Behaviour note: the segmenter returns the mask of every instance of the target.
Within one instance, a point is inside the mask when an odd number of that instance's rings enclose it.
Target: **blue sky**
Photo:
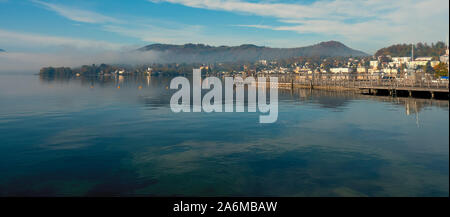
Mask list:
[[[280,1],[270,0],[261,1],[249,0],[137,0],[121,1],[99,0],[0,0],[0,47],[11,52],[39,52],[70,48],[98,50],[126,50],[154,43],[168,43],[172,44],[199,43],[214,45],[229,45],[252,44],[275,47],[293,47],[310,45],[329,40],[338,40],[353,48],[372,53],[378,49],[395,43],[424,42],[434,42],[447,39],[449,30],[449,0],[359,0],[284,0]]]

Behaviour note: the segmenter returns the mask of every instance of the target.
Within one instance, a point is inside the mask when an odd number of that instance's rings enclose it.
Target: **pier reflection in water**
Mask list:
[[[449,170],[449,131],[448,101],[394,97],[370,96],[348,91],[343,92],[303,89],[279,90],[279,118],[275,124],[258,124],[259,113],[172,113],[168,104],[173,91],[167,89],[171,77],[84,77],[66,78],[0,75],[0,145],[0,196],[122,196],[126,195],[167,196],[177,195],[194,196],[448,196]]]
[[[303,101],[307,101],[310,103],[316,103],[326,108],[337,108],[341,106],[345,106],[349,101],[357,99],[360,100],[370,100],[382,102],[389,103],[400,106],[404,106],[405,108],[406,115],[408,115],[420,113],[421,110],[427,107],[437,107],[445,109],[449,108],[449,100],[437,100],[417,98],[405,97],[380,96],[366,95],[356,91],[346,91],[324,90],[314,90],[302,88],[295,88],[293,89],[280,89],[279,92],[285,95],[290,95],[290,96]]]

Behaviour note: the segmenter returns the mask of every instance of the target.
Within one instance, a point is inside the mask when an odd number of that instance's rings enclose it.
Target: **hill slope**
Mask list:
[[[352,49],[339,42],[333,41],[329,41],[306,47],[292,48],[276,48],[264,47],[248,44],[237,46],[221,46],[217,47],[200,44],[170,45],[166,44],[152,44],[139,49],[137,50],[144,52],[151,51],[158,52],[163,59],[170,60],[174,62],[200,62],[204,63],[219,62],[231,62],[242,61],[273,60],[303,56],[320,56],[324,57],[347,56],[369,56],[366,53]]]
[[[436,57],[444,54],[446,49],[446,46],[444,42],[438,42],[430,45],[422,43],[417,43],[419,44],[414,45],[414,55],[417,57],[422,57],[427,56]],[[396,57],[401,56],[407,56],[407,57],[411,56],[411,52],[412,44],[397,44],[378,50],[375,54],[375,56],[387,55],[396,56]]]

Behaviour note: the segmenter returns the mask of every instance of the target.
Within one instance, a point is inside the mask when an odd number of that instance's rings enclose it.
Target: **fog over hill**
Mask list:
[[[52,52],[10,52],[2,51],[0,57],[0,72],[37,72],[43,67],[53,66],[54,67],[78,67],[83,65],[102,64],[100,63],[110,64],[131,65],[129,66],[157,63],[199,63],[201,64],[227,62],[232,63],[236,62],[266,60],[276,60],[302,56],[304,57],[369,56],[366,53],[352,49],[339,42],[333,41],[329,41],[306,47],[290,48],[274,48],[252,45],[251,44],[236,46],[211,46],[200,44],[170,45],[166,44],[157,44],[149,45],[139,49],[134,48],[130,50],[114,50],[94,51],[83,49],[69,49],[59,50]]]
[[[143,47],[137,50],[144,52],[154,51],[158,53],[160,59],[172,62],[200,62],[204,63],[223,62],[249,61],[266,60],[275,60],[302,56],[307,57],[317,56],[324,57],[332,57],[341,56],[346,57],[355,56],[369,56],[365,53],[348,47],[340,42],[334,41],[329,41],[310,46],[293,48],[274,48],[258,46],[250,44],[246,44],[238,46],[212,46],[201,44],[172,45],[168,44],[154,44]]]

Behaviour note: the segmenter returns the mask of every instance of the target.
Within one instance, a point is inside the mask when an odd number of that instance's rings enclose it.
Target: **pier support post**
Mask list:
[[[431,99],[434,99],[435,97],[435,93],[433,92],[431,92]]]
[[[409,97],[412,97],[412,91],[410,90],[407,92],[409,93]]]

